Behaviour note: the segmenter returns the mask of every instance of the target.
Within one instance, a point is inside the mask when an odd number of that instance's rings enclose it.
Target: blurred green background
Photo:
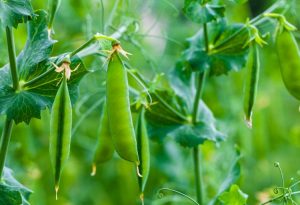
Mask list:
[[[249,195],[248,204],[257,204],[260,199],[264,201],[275,185],[280,185],[280,174],[273,164],[280,161],[286,180],[300,178],[300,122],[299,103],[286,90],[281,79],[277,58],[273,45],[265,46],[261,54],[262,66],[257,99],[254,112],[253,129],[248,129],[243,120],[243,85],[246,73],[245,69],[237,73],[232,72],[225,76],[208,78],[203,98],[218,120],[218,125],[223,132],[227,133],[228,138],[217,147],[209,142],[203,145],[203,166],[206,200],[212,197],[226,174],[234,156],[234,144],[240,147],[242,155],[242,175],[239,181],[240,188]],[[98,167],[98,171],[96,177],[91,177],[91,162],[97,138],[102,105],[100,101],[105,94],[103,83],[105,78],[103,67],[103,60],[98,57],[85,58],[86,67],[92,72],[83,79],[80,85],[80,97],[74,109],[74,117],[71,156],[63,172],[58,202],[55,198],[53,175],[48,152],[49,126],[49,111],[43,111],[42,120],[33,119],[29,127],[24,124],[20,124],[14,127],[6,165],[14,170],[17,179],[34,191],[30,201],[34,205],[117,205],[130,205],[139,203],[137,179],[132,165],[116,156],[110,161]],[[182,14],[183,0],[103,0],[104,8],[102,8],[100,0],[63,0],[54,24],[54,39],[58,40],[54,47],[53,54],[74,50],[96,33],[111,34],[129,19],[135,19],[138,23],[138,30],[134,36],[125,36],[121,39],[123,47],[132,54],[129,62],[150,80],[156,73],[171,71],[186,45],[185,39],[191,36],[199,29],[199,25],[191,22]],[[152,204],[157,198],[158,189],[164,187],[175,188],[195,198],[192,156],[191,150],[181,147],[171,139],[166,139],[163,143],[151,142],[151,171],[145,194],[147,204]],[[227,7],[226,14],[230,22],[245,22],[248,17],[252,17],[266,9],[273,1],[250,0],[250,2],[240,5],[231,4]],[[18,30],[14,30],[17,52],[22,49],[26,40],[26,25],[20,25]],[[8,61],[4,29],[0,29],[0,68]],[[290,14],[288,19],[300,29],[300,8],[294,8],[295,12]],[[34,9],[47,9],[47,1],[39,0],[32,0]],[[185,204],[185,202],[178,202],[172,204]]]

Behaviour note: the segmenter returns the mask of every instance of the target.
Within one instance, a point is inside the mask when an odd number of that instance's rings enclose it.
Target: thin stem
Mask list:
[[[97,33],[98,34],[96,34],[85,43],[74,51],[72,53],[71,51],[70,57],[74,56],[75,55],[86,48],[91,44],[95,42],[96,41],[101,40],[116,41],[118,41],[115,38],[107,36]]]
[[[6,32],[7,40],[8,50],[10,66],[12,80],[13,84],[13,88],[16,90],[20,89],[19,88],[19,85],[17,69],[16,56],[14,40],[13,33],[11,28],[7,26],[6,28]]]
[[[193,122],[194,126],[197,122],[198,113],[199,103],[201,99],[202,95],[205,82],[205,72],[202,72],[198,74],[198,82],[197,87],[196,94],[193,107],[192,124]]]
[[[195,146],[193,149],[194,168],[195,175],[196,189],[197,202],[201,205],[203,204],[203,199],[202,192],[203,194],[202,181],[202,173],[200,167],[200,159],[199,154],[200,154],[198,146]]]
[[[11,137],[11,134],[13,122],[14,121],[6,119],[4,128],[3,128],[1,141],[0,148],[0,179],[1,179],[5,163],[6,155],[9,142]]]
[[[260,205],[265,205],[269,203],[273,202],[283,197],[285,195],[283,194],[281,195],[280,195],[263,203]]]
[[[104,5],[103,0],[100,0],[101,8],[101,32],[104,33],[105,28],[104,27],[105,25],[104,24],[105,20],[104,17],[105,19],[104,15],[105,17],[104,12],[105,12],[104,9]]]
[[[296,192],[282,194],[265,202],[260,205],[266,205],[267,204],[275,201],[282,198],[282,197],[291,196],[295,195],[300,194],[300,191],[294,191]]]
[[[109,26],[111,25],[115,14],[117,10],[117,8],[119,4],[120,0],[116,0],[116,1],[111,11],[110,10],[110,14],[107,20],[106,19],[106,24],[105,28],[104,33],[108,33],[107,32],[108,25]]]
[[[203,183],[202,176],[202,172],[200,168],[200,151],[198,146],[194,146],[193,150],[194,170],[196,186],[196,190],[197,200],[199,204],[203,204],[203,188],[202,181]],[[199,104],[202,94],[204,86],[206,73],[205,71],[202,72],[198,74],[197,73],[198,78],[196,94],[194,101],[193,109],[192,122],[195,126],[197,122]],[[208,37],[207,24],[203,24],[203,29],[205,40],[205,45],[206,51],[208,54],[209,50],[209,42]]]
[[[208,34],[207,25],[205,22],[203,25],[203,29],[205,40],[205,45],[206,51],[208,54],[209,50],[209,43]]]

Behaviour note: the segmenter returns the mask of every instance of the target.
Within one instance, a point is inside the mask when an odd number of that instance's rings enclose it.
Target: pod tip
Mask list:
[[[95,176],[96,174],[97,168],[95,163],[93,163],[92,168],[91,176]]]
[[[252,117],[251,116],[247,117],[247,115],[245,118],[245,122],[248,128],[252,129]]]
[[[58,200],[58,197],[59,185],[55,185],[55,188],[56,200]]]
[[[140,172],[138,163],[137,162],[136,169],[138,177],[143,177],[141,173]]]

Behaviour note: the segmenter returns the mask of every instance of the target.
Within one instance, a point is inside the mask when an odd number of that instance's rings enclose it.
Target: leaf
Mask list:
[[[196,126],[190,125],[184,125],[179,127],[168,135],[174,137],[176,141],[185,147],[194,147],[200,144],[202,144],[207,140],[209,140],[215,142],[221,141],[223,140],[225,136],[221,132],[217,131],[214,125],[204,122],[199,122]]]
[[[147,121],[149,125],[147,126],[148,130],[149,137],[155,140],[162,140],[167,134],[183,124],[185,124],[187,120],[185,116],[187,115],[186,112],[180,111],[179,109],[183,109],[187,107],[185,105],[178,96],[173,95],[169,92],[165,90],[163,91],[157,91],[154,93],[150,93],[152,97],[153,101],[153,105],[148,108],[145,114]]]
[[[203,35],[203,31],[202,29],[193,37],[189,41],[190,45],[188,49],[184,51],[181,58],[182,64],[189,68],[193,71],[199,71],[201,72],[208,69],[210,70],[210,75],[217,75],[226,74],[230,71],[238,71],[244,66],[246,61],[248,48],[243,45],[249,40],[249,35],[243,24],[239,24],[227,25],[224,22],[215,27],[212,24],[213,29],[209,30],[210,37],[209,41],[210,47],[209,54],[205,51]]]
[[[215,120],[209,108],[205,105],[203,101],[199,104],[198,123],[195,127],[191,123],[190,117],[191,113],[184,101],[178,96],[165,91],[163,92],[159,92],[156,96],[152,94],[154,97],[154,102],[158,102],[148,109],[146,113],[147,122],[149,123],[148,128],[149,137],[156,140],[162,140],[166,137],[172,137],[179,143],[183,146],[192,147],[203,143],[204,141],[209,140],[216,142],[220,141],[224,139],[225,135],[218,131],[217,130],[215,124]],[[164,101],[162,104],[162,100]]]
[[[213,205],[217,201],[219,196],[228,189],[229,189],[229,187],[239,179],[241,172],[241,168],[240,164],[241,154],[238,148],[236,148],[236,155],[235,159],[232,164],[227,176],[219,187],[219,189],[217,193],[213,199],[209,202],[209,205]]]
[[[196,89],[195,88],[195,77],[190,69],[182,64],[181,62],[178,62],[175,67],[172,71],[168,76],[170,76],[169,81],[175,93],[186,102],[186,105],[188,110],[192,110],[193,108],[193,101]]]
[[[187,17],[188,17],[192,20],[197,23],[202,24],[217,20],[218,19],[224,17],[225,7],[222,5],[214,5],[210,3],[202,3],[202,1],[198,0],[185,0],[185,2],[183,10]]]
[[[30,2],[30,0],[1,0],[0,3],[0,20],[3,26],[13,27],[17,28],[18,24],[21,23],[25,23],[33,17],[34,17],[34,12]]]
[[[215,123],[215,119],[212,113],[207,106],[202,100],[199,104],[198,117],[198,121],[199,121],[195,126],[190,124],[185,124],[179,127],[171,133],[170,132],[170,136],[174,137],[176,141],[185,147],[194,147],[200,144],[202,144],[207,140],[209,140],[215,142],[223,141],[225,139],[225,135],[217,130],[216,127]]]
[[[231,2],[237,4],[243,4],[247,2],[249,0],[228,0],[226,1]]]
[[[55,72],[50,60],[58,64],[64,59],[67,54],[63,54],[59,56],[49,59],[49,56],[52,50],[52,47],[55,41],[48,37],[47,24],[47,15],[45,11],[37,11],[37,17],[28,23],[28,38],[25,47],[17,58],[18,72],[20,83],[20,89],[16,93],[13,88],[9,69],[9,65],[4,66],[0,71],[0,114],[6,114],[8,118],[13,120],[17,123],[24,122],[29,123],[31,118],[40,118],[40,114],[41,110],[51,106],[58,88],[57,84],[61,78],[61,74]],[[75,56],[71,58],[71,68],[74,68],[80,64],[78,70],[72,74],[71,80],[68,83],[69,88],[72,101],[74,103],[77,97],[78,89],[78,82],[87,72],[82,62],[78,57]]]
[[[234,185],[231,186],[229,191],[228,192],[224,192],[219,198],[220,201],[223,202],[224,205],[245,205],[247,201],[248,197],[248,195],[241,191],[239,187],[239,186],[234,184]]]
[[[4,172],[2,180],[0,184],[0,204],[11,205],[29,205],[29,202],[28,202],[30,194],[33,192],[18,182],[12,175],[12,170],[8,169],[9,168],[4,168]]]

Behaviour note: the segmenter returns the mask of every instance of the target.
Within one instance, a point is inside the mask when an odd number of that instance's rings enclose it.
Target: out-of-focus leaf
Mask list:
[[[241,172],[240,162],[241,156],[240,152],[238,148],[236,148],[236,156],[234,161],[232,164],[227,176],[224,180],[220,186],[218,191],[214,198],[209,202],[209,205],[214,205],[218,199],[219,196],[227,190],[228,190],[231,185],[233,184],[239,179]]]
[[[18,72],[21,88],[16,93],[12,87],[12,82],[9,70],[9,65],[4,66],[0,71],[0,114],[6,114],[8,118],[13,120],[17,123],[24,121],[24,122],[29,123],[32,117],[39,118],[41,110],[51,106],[57,90],[58,88],[57,84],[61,78],[61,74],[55,72],[50,62],[49,56],[52,50],[52,47],[55,41],[49,38],[47,28],[47,13],[44,11],[38,11],[36,14],[36,18],[29,22],[28,27],[28,37],[25,48],[22,51],[17,58]],[[86,74],[86,70],[81,60],[76,56],[71,59],[71,68],[74,68],[80,64],[78,70],[72,74],[71,80],[68,82],[71,98],[75,101],[77,94],[77,86],[80,79]],[[50,60],[58,64],[59,64],[66,54],[61,55]],[[32,80],[39,76],[43,76],[36,80]],[[27,85],[28,82],[32,82]]]
[[[193,101],[195,93],[195,81],[194,76],[190,68],[184,66],[181,62],[178,62],[175,67],[173,71],[170,74],[170,82],[175,93],[183,99],[186,103],[187,108],[188,110],[192,110],[193,105]]]
[[[169,135],[175,138],[175,140],[183,146],[186,147],[194,147],[200,144],[202,144],[207,140],[209,140],[215,142],[221,141],[223,140],[225,136],[221,132],[217,131],[214,125],[210,122],[205,122],[201,121],[194,126],[192,125],[183,125],[177,128],[172,132]]]
[[[242,4],[247,2],[249,0],[227,0],[228,2],[232,2],[236,4]]]
[[[223,193],[219,198],[220,201],[225,205],[245,205],[247,201],[248,195],[241,191],[239,187],[239,186],[234,184],[234,185],[231,186],[229,191]]]
[[[224,17],[225,7],[222,5],[216,5],[198,0],[185,0],[184,8],[183,10],[186,15],[193,21],[201,24],[210,22],[218,19]]]
[[[186,123],[188,119],[184,119],[188,112],[180,112],[185,108],[185,104],[177,96],[173,95],[166,91],[156,91],[156,93],[151,93],[153,100],[153,105],[146,111],[145,115],[149,124],[148,129],[149,137],[156,140],[160,140],[164,138],[171,131],[175,129],[179,126]]]
[[[19,23],[24,23],[26,22],[34,16],[34,12],[30,2],[30,0],[1,0],[0,3],[0,20],[3,26],[6,27],[6,26],[18,28],[17,27]]]
[[[190,46],[188,49],[183,52],[182,59],[182,64],[194,71],[203,71],[209,69],[211,75],[217,75],[226,74],[230,71],[239,71],[244,65],[246,61],[247,53],[248,48],[245,45],[249,38],[249,35],[243,24],[224,25],[224,24],[217,27],[212,31],[208,32],[213,34],[209,40],[210,49],[208,53],[205,50],[204,42],[203,37],[203,31],[202,29],[193,37],[189,40]]]
[[[8,169],[9,168],[4,168],[4,172],[2,180],[0,184],[0,204],[7,205],[29,205],[29,202],[28,202],[30,194],[33,192],[18,182],[12,175],[12,170]]]
[[[199,107],[198,124],[194,126],[191,124],[190,117],[190,111],[185,103],[181,99],[179,96],[166,92],[159,92],[159,93],[152,95],[157,103],[153,105],[147,110],[146,115],[149,126],[148,125],[149,137],[150,137],[156,140],[161,140],[168,136],[173,138],[179,143],[183,146],[192,147],[203,143],[204,141],[209,140],[216,142],[223,140],[225,136],[221,132],[217,131],[215,124],[215,120],[211,112],[207,106],[203,102],[199,103]]]

